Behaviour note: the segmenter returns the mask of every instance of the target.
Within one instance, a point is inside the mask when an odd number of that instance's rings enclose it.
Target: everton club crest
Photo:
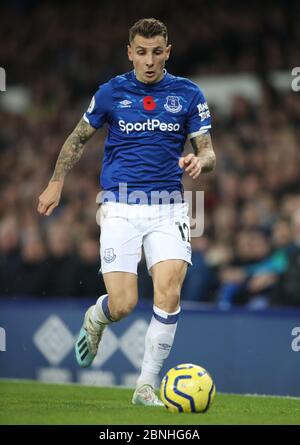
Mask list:
[[[177,113],[181,111],[182,107],[182,106],[180,103],[180,98],[177,96],[167,96],[166,101],[165,105],[164,103],[164,108],[168,111],[172,113]]]
[[[112,248],[107,248],[109,249],[105,249],[104,254],[104,259],[106,263],[110,263],[114,261],[116,257],[115,252],[114,254],[114,249]]]

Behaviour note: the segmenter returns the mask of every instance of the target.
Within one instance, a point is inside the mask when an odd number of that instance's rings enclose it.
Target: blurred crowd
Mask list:
[[[199,1],[190,0],[169,2],[165,0],[150,0],[142,2],[138,0],[123,1],[91,0],[86,4],[77,0],[71,1],[6,0],[2,2],[0,20],[0,45],[1,63],[9,72],[9,78],[12,83],[21,83],[29,86],[33,89],[35,103],[55,107],[58,95],[61,104],[70,96],[75,102],[81,94],[89,94],[96,84],[106,80],[117,73],[127,71],[129,66],[126,53],[126,47],[128,40],[128,29],[138,18],[156,16],[166,23],[169,33],[169,41],[172,45],[172,56],[168,64],[169,71],[181,75],[193,75],[241,72],[253,72],[262,73],[272,69],[289,69],[293,66],[297,66],[300,59],[300,34],[299,25],[300,5],[298,0],[275,0],[265,1],[253,0],[251,4],[235,0]]]
[[[300,33],[297,19],[298,1],[274,2],[270,10],[263,1],[245,11],[244,5],[235,2],[223,9],[213,2],[185,2],[184,22],[180,10],[157,0],[141,5],[136,0],[128,3],[101,2],[93,3],[87,8],[67,2],[57,7],[55,2],[14,1],[1,9],[0,44],[1,65],[6,66],[9,82],[26,86],[31,92],[31,105],[24,115],[0,111],[0,295],[65,296],[93,296],[106,292],[99,268],[99,228],[96,222],[98,183],[106,129],[99,131],[87,145],[83,157],[66,179],[60,207],[48,218],[42,218],[36,211],[38,197],[51,177],[57,156],[64,141],[84,112],[97,85],[115,75],[131,69],[126,57],[126,44],[128,25],[142,16],[155,15],[166,22],[174,48],[167,70],[176,75],[190,75],[249,71],[257,73],[261,79],[262,93],[260,105],[256,106],[242,97],[234,96],[228,115],[222,117],[213,108],[213,143],[217,156],[217,170],[194,181],[184,178],[185,190],[205,190],[205,231],[202,237],[192,239],[194,265],[189,268],[182,295],[183,300],[208,302],[225,309],[234,305],[244,305],[256,308],[281,305],[300,307],[300,93],[281,94],[273,89],[263,76],[268,70],[290,68],[300,60]],[[139,292],[143,298],[152,298],[151,282],[143,260],[140,265]]]

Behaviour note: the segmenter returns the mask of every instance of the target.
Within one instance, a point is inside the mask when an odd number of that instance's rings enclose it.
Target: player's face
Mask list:
[[[162,79],[165,63],[169,58],[171,47],[172,46],[167,44],[163,36],[156,36],[152,38],[146,38],[136,35],[130,45],[128,45],[128,54],[129,60],[133,62],[134,69],[138,80],[145,83],[152,83],[157,82]]]

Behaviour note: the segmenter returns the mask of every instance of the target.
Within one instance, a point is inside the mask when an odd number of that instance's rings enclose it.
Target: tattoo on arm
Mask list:
[[[206,133],[195,137],[191,139],[191,142],[195,155],[201,159],[202,169],[202,173],[210,172],[214,169],[216,162],[216,157],[213,148],[210,133]]]
[[[76,164],[82,155],[84,149],[84,145],[92,136],[97,130],[90,125],[82,118],[76,127],[66,140],[59,154],[51,181],[59,181],[63,180],[68,171]]]

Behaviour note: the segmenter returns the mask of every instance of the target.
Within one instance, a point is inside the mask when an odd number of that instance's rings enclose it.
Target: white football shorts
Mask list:
[[[100,220],[101,234],[100,239],[101,273],[121,271],[137,274],[137,269],[141,256],[143,247],[148,270],[151,275],[150,268],[158,262],[171,259],[181,259],[191,265],[190,223],[188,212],[188,203],[182,203],[155,205],[130,204],[115,202],[106,202],[100,206]]]

